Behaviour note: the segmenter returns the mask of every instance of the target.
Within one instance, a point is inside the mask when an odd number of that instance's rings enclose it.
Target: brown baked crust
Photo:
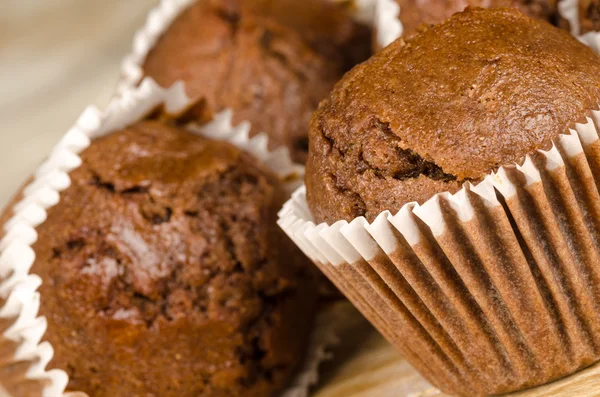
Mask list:
[[[403,36],[408,37],[417,32],[421,25],[432,25],[437,24],[445,20],[455,13],[463,11],[468,6],[474,7],[491,8],[513,7],[518,9],[523,13],[531,17],[547,21],[557,26],[563,26],[564,24],[560,17],[558,10],[558,1],[554,0],[441,0],[395,0],[401,6],[401,14],[400,18],[403,24],[404,31]]]
[[[146,74],[165,87],[180,79],[186,82],[188,94],[195,99],[203,98],[207,105],[201,119],[210,119],[214,113],[226,108],[234,109],[234,122],[251,121],[253,133],[264,132],[269,134],[271,147],[288,146],[294,160],[302,163],[306,162],[308,126],[311,114],[347,69],[370,56],[370,34],[368,29],[355,23],[345,14],[325,0],[310,0],[307,7],[300,7],[300,3],[286,0],[281,3],[269,0],[255,0],[244,2],[237,0],[206,0],[197,2],[181,14],[150,52],[143,67]]]
[[[306,259],[276,226],[276,213],[286,196],[279,182],[249,156],[227,143],[208,140],[155,121],[142,122],[94,141],[82,155],[83,165],[71,173],[72,185],[62,194],[60,203],[48,211],[48,220],[37,228],[39,238],[34,247],[37,258],[31,271],[41,277],[41,312],[49,321],[45,338],[52,343],[56,354],[49,367],[65,369],[70,377],[69,390],[81,390],[92,396],[272,396],[282,389],[303,355],[314,314],[316,295]]]
[[[600,1],[596,0],[578,0],[578,6],[579,10],[578,14],[580,29],[581,34],[600,30]]]
[[[336,65],[342,61],[343,69],[347,70],[368,58],[372,52],[368,42],[371,31],[370,27],[356,23],[352,17],[350,12],[353,6],[349,3],[324,0],[210,0],[214,7],[227,7],[229,13],[243,16],[252,15],[267,19],[294,31],[316,52],[330,61],[335,61]]]
[[[454,191],[466,180],[477,180],[502,165],[519,161],[527,154],[544,145],[575,122],[584,120],[588,110],[596,108],[600,99],[600,57],[565,31],[554,28],[545,22],[533,20],[512,9],[469,9],[418,35],[408,42],[399,40],[347,74],[336,86],[329,98],[322,103],[312,119],[310,130],[310,147],[306,181],[308,202],[316,220],[331,222],[363,215],[372,220],[382,210],[396,211],[409,201],[423,202],[437,192]]]

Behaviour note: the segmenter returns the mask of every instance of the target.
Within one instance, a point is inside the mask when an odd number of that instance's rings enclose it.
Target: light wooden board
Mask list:
[[[95,104],[104,108],[114,90],[120,71],[121,58],[130,51],[134,33],[144,22],[149,9],[159,0],[0,0],[0,170],[0,206],[4,206],[10,197],[38,165],[62,135],[71,127],[78,116],[88,105]]]

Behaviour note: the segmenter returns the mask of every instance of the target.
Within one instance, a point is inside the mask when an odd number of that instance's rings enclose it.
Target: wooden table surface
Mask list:
[[[150,8],[156,4],[156,0],[0,0],[0,169],[4,171],[0,175],[0,205],[4,205],[8,199],[73,123],[87,105],[94,104],[104,107],[113,92],[119,74],[121,58],[130,50],[134,32],[142,25]]]
[[[133,33],[143,23],[147,12],[158,0],[0,0],[0,170],[0,205],[4,205],[18,187],[34,169],[87,105],[95,104],[104,107],[113,91],[121,59],[130,50]],[[322,383],[314,393],[314,397],[442,397],[443,395],[427,384],[393,348],[356,313],[352,309],[349,324],[341,334],[342,343],[335,352],[335,359],[322,367]],[[571,381],[563,381],[537,390],[520,393],[518,397],[551,396],[585,397],[600,396],[600,370],[596,367],[581,373]]]

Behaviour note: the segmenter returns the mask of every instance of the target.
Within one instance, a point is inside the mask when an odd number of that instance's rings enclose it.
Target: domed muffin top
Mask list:
[[[144,73],[166,88],[179,80],[186,82],[186,91],[191,98],[204,100],[204,105],[196,116],[201,121],[211,120],[215,112],[228,108],[233,110],[234,123],[251,121],[253,133],[266,132],[273,148],[287,145],[295,161],[305,163],[308,149],[307,139],[310,116],[345,71],[370,55],[370,36],[368,30],[355,23],[347,15],[343,18],[328,18],[335,10],[317,4],[331,4],[330,0],[309,0],[310,7],[291,6],[292,2],[287,0],[277,6],[273,1],[259,0],[201,0],[194,3],[180,15],[160,38],[149,53],[143,65]],[[316,21],[309,27],[309,14],[316,14],[319,9],[324,21]],[[302,8],[306,14],[297,12],[298,18],[294,18],[291,10]],[[330,31],[318,26],[335,26]],[[295,28],[307,33],[300,34]]]
[[[531,19],[512,9],[468,9],[406,41],[401,39],[350,72],[339,82],[327,100],[323,101],[311,120],[310,145],[306,184],[309,204],[316,220],[331,222],[363,215],[372,220],[382,210],[396,211],[409,201],[423,202],[440,191],[456,191],[466,180],[477,180],[503,165],[521,160],[526,154],[546,145],[556,136],[577,121],[584,121],[586,113],[597,106],[600,99],[600,57],[567,33],[544,22]]]
[[[330,62],[339,61],[338,57],[343,57],[346,67],[350,67],[359,62],[365,60],[369,53],[365,53],[365,46],[356,44],[371,35],[371,28],[356,22],[351,14],[352,4],[337,1],[325,0],[202,0],[198,1],[210,2],[214,9],[220,9],[228,15],[234,15],[241,20],[251,16],[264,18],[294,31],[314,50],[320,54],[327,57]]]
[[[56,352],[50,367],[64,369],[70,376],[69,390],[80,390],[95,396],[126,396],[154,394],[164,396],[232,395],[269,396],[282,388],[303,355],[317,295],[308,261],[276,225],[276,215],[287,195],[280,182],[255,159],[229,143],[210,140],[158,121],[143,121],[95,140],[81,155],[82,165],[70,173],[71,186],[62,193],[60,202],[48,210],[48,219],[36,229],[39,237],[33,248],[37,256],[31,271],[42,278],[40,313],[48,318],[46,337]]]

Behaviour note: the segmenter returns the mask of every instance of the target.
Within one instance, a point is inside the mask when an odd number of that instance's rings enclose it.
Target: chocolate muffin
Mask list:
[[[305,163],[308,145],[307,137],[310,115],[345,71],[370,55],[370,33],[368,29],[353,22],[347,13],[327,0],[310,0],[306,6],[290,1],[281,2],[258,0],[244,2],[240,0],[200,0],[181,14],[150,52],[143,66],[145,74],[164,86],[169,86],[179,79],[187,83],[187,93],[194,99],[204,99],[206,107],[196,116],[202,121],[210,120],[215,113],[225,108],[234,109],[234,122],[251,121],[253,133],[264,132],[269,134],[271,147],[288,146],[295,161]]]
[[[400,18],[403,24],[404,30],[404,36],[410,36],[416,32],[421,25],[428,25],[437,24],[448,18],[453,14],[464,10],[466,6],[471,6],[487,8],[508,7],[515,7],[525,14],[533,18],[544,20],[556,25],[563,24],[560,20],[558,9],[558,0],[445,0],[441,1],[435,0],[396,0],[401,8]]]
[[[578,14],[580,29],[580,34],[600,30],[600,2],[596,0],[578,0],[578,7],[579,11]]]
[[[514,9],[469,9],[407,41],[400,39],[347,74],[314,114],[310,128],[310,148],[306,180],[308,202],[316,221],[333,222],[363,216],[372,221],[383,210],[397,211],[408,201],[424,202],[436,193],[445,191],[456,192],[465,181],[477,181],[500,166],[523,160],[525,155],[548,145],[552,139],[575,123],[584,121],[587,111],[597,108],[600,98],[600,57],[566,32],[553,27],[546,22],[530,19]]]
[[[293,30],[303,38],[306,43],[320,55],[329,57],[337,62],[342,61],[345,69],[349,69],[356,64],[361,62],[370,56],[371,50],[368,43],[371,27],[359,24],[351,16],[353,4],[328,0],[305,0],[301,2],[294,0],[211,0],[215,6],[226,6],[229,14],[250,14],[269,19]]]
[[[274,396],[284,387],[303,355],[313,318],[316,293],[303,256],[275,225],[276,213],[286,196],[279,181],[249,156],[228,143],[208,140],[173,126],[154,121],[144,121],[94,141],[81,155],[84,164],[71,173],[71,185],[62,195],[59,204],[49,209],[47,221],[37,228],[39,238],[33,247],[37,257],[31,271],[42,278],[40,311],[49,321],[45,337],[56,350],[50,367],[64,369],[70,377],[69,390],[83,391],[92,396]]]

